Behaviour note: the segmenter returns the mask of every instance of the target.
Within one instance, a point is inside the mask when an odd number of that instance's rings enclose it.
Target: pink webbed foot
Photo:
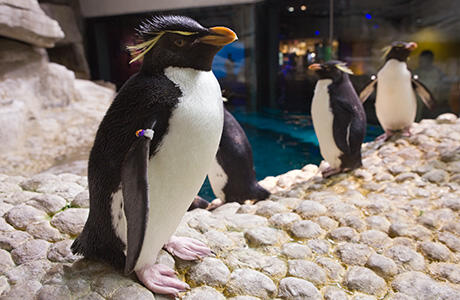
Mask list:
[[[390,130],[386,130],[385,133],[379,136],[374,140],[378,141],[382,141],[380,140],[386,141],[394,135],[394,132]]]
[[[343,171],[339,168],[332,168],[330,167],[328,168],[321,172],[323,173],[322,174],[323,178],[327,178],[331,176],[339,173]]]
[[[168,242],[164,247],[167,251],[173,255],[178,257],[184,260],[194,260],[202,258],[208,256],[213,255],[213,252],[202,242],[193,238],[172,236]]]
[[[154,265],[146,266],[135,272],[138,278],[147,288],[153,292],[160,294],[165,294],[177,296],[179,292],[183,292],[191,288],[188,284],[178,279],[174,270],[165,265],[161,264],[156,264]]]
[[[402,136],[405,137],[410,137],[412,135],[410,129],[410,125],[409,127],[405,127],[402,131]]]

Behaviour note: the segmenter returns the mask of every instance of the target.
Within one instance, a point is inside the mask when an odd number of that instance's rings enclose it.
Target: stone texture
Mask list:
[[[307,220],[302,220],[304,221],[299,221],[293,224],[293,225],[291,230],[293,235],[298,238],[305,238],[309,239],[314,238],[321,236],[324,232],[319,225],[311,221]]]
[[[79,234],[82,230],[87,218],[88,214],[88,210],[79,208],[71,208],[55,215],[51,221],[51,224],[61,231],[60,232],[69,234],[70,235],[75,235]]]
[[[359,267],[352,267],[346,274],[345,282],[349,289],[358,291],[369,294],[378,296],[382,296],[386,293],[387,289],[386,283],[383,279],[367,268]]]
[[[47,217],[46,213],[30,206],[26,205],[21,205],[15,207],[6,213],[5,218],[10,224],[19,229],[24,229],[30,224],[43,220]]]
[[[403,273],[397,276],[392,283],[392,286],[395,291],[399,292],[416,297],[415,299],[451,299],[453,300],[458,298],[458,290],[455,290],[447,285],[434,280],[424,273],[412,271],[413,272],[409,272]]]
[[[47,251],[49,246],[49,243],[45,241],[37,239],[38,240],[33,240],[27,241],[23,243],[14,249],[11,253],[12,257],[16,264],[20,265],[21,264],[46,258]]]
[[[200,287],[193,289],[189,292],[182,298],[185,300],[192,300],[211,299],[222,300],[226,299],[221,293],[211,287],[203,286],[204,287]],[[127,299],[125,298],[119,298],[122,299]]]
[[[317,285],[319,285],[325,282],[327,277],[325,271],[321,267],[314,263],[310,261],[304,260],[289,260],[288,263],[288,275],[305,279]]]
[[[316,287],[310,282],[302,279],[292,277],[288,277],[281,280],[279,284],[279,289],[278,296],[284,299],[305,299],[318,300],[322,299],[321,295]]]
[[[219,286],[224,286],[228,281],[230,277],[230,272],[227,266],[220,260],[215,258],[207,257],[202,261],[192,267],[188,273],[190,280],[194,282],[198,285]]]
[[[264,299],[269,299],[276,294],[276,286],[270,278],[263,274],[259,272],[249,269],[235,269],[232,273],[229,281],[226,288],[226,292],[231,295],[246,295],[258,297]]]

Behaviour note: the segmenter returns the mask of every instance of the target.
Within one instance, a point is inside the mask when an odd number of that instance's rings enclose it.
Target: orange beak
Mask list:
[[[211,29],[210,27],[211,34],[205,36],[201,38],[200,37],[200,42],[216,46],[220,46],[221,47],[231,43],[237,40],[238,38],[234,31],[228,28],[224,27],[212,27]]]
[[[316,71],[321,69],[322,68],[320,64],[316,63],[315,64],[311,64],[308,68],[310,70]]]
[[[406,45],[406,49],[410,50],[411,51],[415,50],[418,46],[417,43],[413,42],[411,42]]]

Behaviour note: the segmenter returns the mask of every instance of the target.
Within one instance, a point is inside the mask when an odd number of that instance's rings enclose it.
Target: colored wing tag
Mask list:
[[[152,48],[159,40],[165,33],[173,33],[182,35],[187,36],[191,35],[196,34],[196,32],[174,31],[161,31],[163,32],[158,32],[156,36],[153,38],[149,40],[135,45],[127,46],[127,48],[133,58],[130,60],[129,64],[130,64],[138,60],[143,57],[146,53],[152,49]]]
[[[336,64],[335,67],[345,73],[347,73],[351,75],[354,75],[353,71],[350,69],[344,64]]]

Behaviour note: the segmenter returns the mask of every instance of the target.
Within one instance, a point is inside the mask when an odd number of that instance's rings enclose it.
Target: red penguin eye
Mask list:
[[[175,45],[179,47],[183,47],[185,44],[185,40],[181,39],[178,39],[174,41]]]

